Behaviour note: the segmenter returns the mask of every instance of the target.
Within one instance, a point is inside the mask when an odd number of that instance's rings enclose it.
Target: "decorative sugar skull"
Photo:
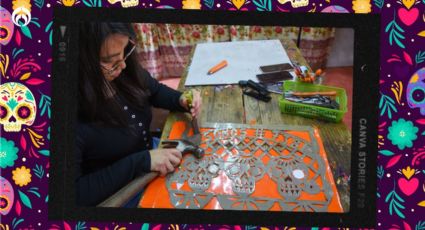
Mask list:
[[[8,11],[4,8],[0,6],[0,44],[3,45],[7,45],[10,41],[13,35],[14,29],[14,25],[11,18],[12,18],[10,12]]]
[[[14,193],[13,188],[9,181],[6,179],[0,176],[0,214],[3,215],[7,215],[10,211],[12,208],[14,200]]]
[[[303,7],[308,5],[309,4],[309,0],[279,0],[277,1],[281,4],[284,4],[288,2],[290,2],[292,7],[295,8]]]
[[[139,0],[109,0],[107,1],[111,4],[114,4],[118,2],[120,2],[122,7],[125,8],[138,6],[139,4]]]
[[[419,108],[420,110],[421,115],[425,115],[425,68],[423,68],[419,70],[410,78],[407,88],[407,94],[406,92],[407,100],[408,104],[410,108]]]
[[[320,12],[324,13],[349,13],[349,11],[343,7],[338,5],[331,5],[333,6],[329,6],[325,8]]]
[[[0,124],[3,125],[5,132],[19,132],[23,124],[29,126],[33,124],[36,116],[36,102],[34,96],[28,88],[22,84],[14,82],[11,82],[0,85]]]

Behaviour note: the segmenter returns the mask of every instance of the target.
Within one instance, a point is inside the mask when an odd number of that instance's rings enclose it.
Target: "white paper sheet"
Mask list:
[[[188,75],[185,84],[186,86],[203,85],[213,85],[236,84],[241,80],[251,80],[258,82],[256,75],[262,73],[259,66],[271,65],[283,63],[291,63],[287,54],[279,40],[258,40],[254,41],[241,41],[229,42],[207,43],[201,43],[197,45],[188,71]],[[207,74],[208,70],[224,60],[229,63],[226,67],[211,75]]]

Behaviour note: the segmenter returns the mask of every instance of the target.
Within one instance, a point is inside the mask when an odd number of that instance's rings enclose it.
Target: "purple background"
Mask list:
[[[381,101],[379,121],[379,136],[377,208],[377,229],[386,229],[425,230],[425,205],[425,172],[424,168],[425,146],[425,119],[418,108],[411,108],[408,104],[409,99],[408,95],[409,81],[413,74],[425,66],[425,0],[406,0],[402,1],[364,0],[310,0],[308,6],[299,8],[292,8],[290,3],[282,4],[275,0],[248,0],[238,10],[251,10],[297,12],[320,12],[328,6],[340,6],[350,13],[372,13],[381,15],[381,58],[380,89]],[[2,160],[1,177],[11,184],[14,198],[12,198],[2,189],[0,204],[2,208],[7,204],[11,205],[11,210],[7,213],[2,211],[0,229],[94,229],[112,229],[116,230],[131,229],[166,229],[170,230],[189,229],[259,229],[263,230],[280,229],[290,230],[299,229],[328,229],[326,228],[301,228],[293,226],[253,226],[152,224],[144,223],[103,223],[80,221],[47,221],[47,213],[49,160],[51,73],[51,55],[52,49],[49,40],[51,34],[52,6],[69,4],[74,7],[121,7],[120,2],[112,5],[106,0],[60,0],[56,1],[40,0],[20,0],[16,1],[2,1],[2,26],[8,25],[3,21],[9,19],[14,9],[23,5],[31,11],[32,20],[25,28],[14,25],[14,32],[9,43],[1,46],[0,69],[5,70],[0,79],[2,84],[9,82],[18,82],[28,87],[35,97],[37,104],[36,119],[33,125],[23,127],[20,132],[6,132],[1,128]],[[237,10],[231,0],[183,0],[139,0],[138,8],[168,8],[183,9],[188,8],[191,2],[194,8],[204,10]],[[405,134],[397,140],[404,140],[408,147],[403,148],[391,136]],[[13,179],[21,169],[28,170],[23,175],[24,181]],[[9,16],[3,16],[4,9],[9,12]],[[342,225],[340,229],[349,229]],[[409,141],[413,146],[408,148]],[[8,167],[2,164],[9,162]],[[416,85],[423,88],[424,84]]]

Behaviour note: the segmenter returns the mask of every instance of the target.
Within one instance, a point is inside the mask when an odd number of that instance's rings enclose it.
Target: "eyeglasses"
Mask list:
[[[122,63],[126,61],[126,60],[134,51],[136,47],[136,43],[132,40],[129,40],[129,43],[131,43],[132,47],[124,57],[123,59],[118,61],[110,68],[107,67],[101,64],[100,65],[105,71],[106,76],[107,75],[110,75],[119,68]]]

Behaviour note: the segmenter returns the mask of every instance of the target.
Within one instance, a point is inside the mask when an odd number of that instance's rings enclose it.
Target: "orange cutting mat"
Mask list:
[[[302,190],[299,197],[293,203],[290,210],[286,210],[279,202],[275,202],[267,209],[270,211],[297,211],[310,212],[315,210],[296,205],[297,201],[310,201],[325,202],[327,206],[325,212],[343,212],[339,197],[324,149],[322,142],[317,129],[313,129],[313,137],[317,143],[319,156],[324,161],[325,173],[324,177],[314,177],[315,173],[309,168],[307,173],[308,179],[314,178],[315,183],[320,187],[320,192],[315,194],[310,194]],[[166,177],[157,177],[146,188],[144,194],[139,202],[139,207],[146,208],[175,208],[170,198],[170,194],[166,184]],[[290,201],[283,198],[278,191],[279,187],[276,182],[270,178],[269,174],[265,173],[261,179],[255,182],[255,191],[248,196],[260,200],[265,199],[278,200],[282,200],[292,205]],[[217,176],[212,179],[209,188],[203,193],[228,195],[233,198],[238,195],[232,189],[232,181],[225,172],[220,171]],[[173,126],[168,139],[179,139],[185,131],[186,127],[184,122],[176,122]],[[211,140],[212,136],[204,135],[215,128],[202,128],[200,133],[203,133],[203,140],[200,146],[205,150],[206,156],[213,154],[213,149],[206,144],[206,141]],[[285,130],[285,133],[301,138],[307,142],[311,142],[312,133],[307,130],[295,131]],[[202,209],[223,209],[216,196],[213,195],[208,202]],[[258,158],[261,156],[261,160],[266,166],[271,159],[263,153],[261,149],[255,148],[254,156]],[[189,192],[193,192],[187,181],[179,185],[174,184],[172,189]],[[332,191],[332,195],[330,198],[324,191],[322,178],[324,178]],[[257,128],[244,128],[247,136],[255,137]],[[315,168],[319,168],[318,163],[311,164],[313,160],[308,157],[303,157],[304,164],[310,164]],[[269,154],[274,157],[280,154],[288,154],[283,149],[281,153],[270,149]],[[272,138],[273,133],[264,129],[264,137],[268,138]],[[255,143],[260,145],[264,144],[260,137]],[[276,142],[284,141],[281,137],[277,137]],[[184,156],[181,165],[183,165],[188,156]],[[224,162],[229,159],[224,155]],[[241,132],[236,127],[237,132]],[[223,149],[218,150],[223,152]],[[191,134],[192,130],[188,132]],[[221,156],[223,154],[217,153]],[[181,168],[176,170],[182,170]]]

